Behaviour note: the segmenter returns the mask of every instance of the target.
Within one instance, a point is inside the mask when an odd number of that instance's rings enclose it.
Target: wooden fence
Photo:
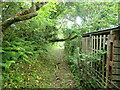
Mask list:
[[[93,76],[96,76],[96,78],[100,78],[102,80],[99,80],[99,84],[104,85],[102,86],[111,88],[115,87],[120,88],[120,27],[116,27],[114,28],[108,29],[95,32],[87,33],[83,34],[82,37],[82,52],[87,55],[93,55],[93,57],[95,57],[99,59],[100,60],[98,60],[94,62],[90,62],[90,64],[85,66],[83,69],[87,69],[91,70],[90,69],[90,67],[95,71],[97,72],[95,73],[100,73]],[[90,74],[93,75],[92,73]],[[88,66],[89,66],[90,66],[89,68]],[[104,82],[106,83],[103,83]]]

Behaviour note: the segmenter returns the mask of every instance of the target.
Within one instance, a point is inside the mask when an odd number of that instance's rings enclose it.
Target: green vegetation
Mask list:
[[[64,3],[60,2],[31,2],[25,1],[27,2],[4,2],[0,3],[2,6],[2,14],[0,13],[1,18],[2,16],[2,22],[0,23],[2,26],[2,30],[0,40],[2,43],[0,50],[0,54],[2,54],[2,62],[1,60],[0,65],[2,68],[2,88],[44,88],[72,88],[76,87],[80,88],[82,87],[86,88],[86,86],[80,84],[80,80],[77,69],[77,58],[80,57],[80,59],[88,59],[89,61],[94,60],[96,61],[96,58],[91,56],[86,56],[79,51],[80,55],[77,54],[77,48],[81,49],[81,34],[106,28],[109,28],[118,25],[118,2],[96,2],[92,3],[88,2],[68,2]],[[59,60],[62,62],[57,62],[58,58],[61,54],[56,54],[55,48],[56,48],[55,44],[60,42],[65,42],[63,47],[61,43],[62,50],[64,47],[64,53]],[[60,63],[64,66],[60,66],[66,68],[68,64],[71,69],[72,73],[71,73],[68,68],[66,72],[63,68],[62,71],[56,69]],[[54,72],[59,71],[59,73],[64,72],[59,77],[64,78],[61,80],[57,80],[62,82],[57,82],[55,79],[56,77]],[[100,53],[105,53],[104,51],[100,51]],[[57,49],[61,52],[61,51],[58,47]],[[64,76],[65,78],[61,77]],[[74,74],[74,79],[73,77]]]
[[[88,55],[80,53],[79,52],[77,49],[76,51],[78,51],[78,52],[75,52],[74,56],[72,56],[70,55],[67,59],[71,69],[72,73],[74,73],[75,78],[78,82],[77,81],[76,85],[79,89],[83,89],[96,88],[100,88],[97,82],[99,79],[94,76],[93,74],[93,77],[91,71],[92,73],[92,71],[90,67],[88,66],[92,64],[89,63],[99,63],[101,61],[101,57],[107,52],[103,50],[98,51],[98,53]],[[91,76],[87,76],[87,74],[87,73],[91,73]],[[99,67],[101,66],[96,66],[96,68]],[[89,69],[89,71],[87,70],[86,69]],[[100,69],[99,72],[101,72]],[[86,78],[86,76],[87,77],[87,81]],[[100,87],[103,88],[105,87]],[[87,65],[87,68],[86,67]]]

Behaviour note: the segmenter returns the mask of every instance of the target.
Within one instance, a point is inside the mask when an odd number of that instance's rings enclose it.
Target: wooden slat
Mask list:
[[[105,35],[103,35],[103,49],[105,49],[105,45],[106,39],[107,36]]]
[[[84,49],[84,53],[86,53],[86,38],[84,38],[84,47],[83,45]]]
[[[93,37],[93,35],[91,40],[92,40],[91,42],[92,44],[91,43],[92,51],[93,52]]]
[[[82,38],[82,52],[85,53],[85,38]]]
[[[113,81],[113,84],[115,84],[113,85],[113,89],[115,87],[116,88],[115,86],[119,87],[120,88],[120,82],[115,82],[115,81]],[[116,85],[114,86],[114,85]]]
[[[104,70],[105,62],[105,56],[103,56],[102,59],[102,71],[103,77],[102,77],[104,81],[104,76],[105,68]],[[102,45],[103,43],[102,47],[103,45],[103,49],[104,51],[105,47],[106,35],[103,35],[103,41]]]
[[[114,54],[120,54],[120,48],[114,48]]]
[[[86,55],[88,52],[88,36],[86,39]]]
[[[91,54],[93,51],[93,36],[90,37],[91,47]],[[91,63],[91,68],[92,66],[92,61]]]
[[[103,49],[102,48],[101,45],[102,47],[102,35],[100,35],[100,40],[99,44],[100,42],[99,46],[99,50]]]
[[[98,53],[99,48],[98,35],[96,37],[96,53]],[[96,68],[99,72],[99,66],[100,68],[99,63],[99,62],[96,62]],[[98,55],[97,56],[98,58]]]
[[[115,39],[117,40],[120,40],[120,28],[119,31],[116,31],[112,33],[117,36],[116,37]]]
[[[96,50],[95,45],[96,40],[94,35],[93,38],[93,51],[94,49],[93,53],[95,56],[95,48]],[[93,62],[93,68],[95,68],[95,62]]]
[[[85,37],[85,52],[86,54],[87,47],[86,46],[86,42],[87,42]]]
[[[120,68],[120,62],[114,62],[113,65],[113,67]]]
[[[98,39],[99,36],[97,34],[96,39],[96,53],[98,53],[99,47],[99,37]],[[96,62],[96,68],[99,72],[100,65],[99,67],[99,62]],[[98,54],[97,57],[99,57]]]
[[[102,35],[100,35],[99,42],[99,50],[101,50],[102,42]],[[100,67],[99,69],[101,70],[102,68],[102,61],[101,62],[102,59],[101,55],[100,58],[101,60],[99,61]]]
[[[96,39],[96,45],[97,43],[96,50],[98,51],[99,50],[98,46],[99,48],[98,36],[97,34]]]
[[[108,81],[109,69],[110,56],[110,42],[107,42],[107,54],[106,67],[106,88],[108,85]],[[110,35],[108,35],[108,41],[110,41]]]
[[[112,75],[112,80],[120,80],[120,75]]]
[[[90,36],[89,41],[89,45],[90,43],[89,47],[89,51],[91,54],[92,50],[92,40]]]
[[[114,56],[114,61],[120,61],[120,55],[114,55],[113,58]]]
[[[98,36],[95,36],[95,54],[96,52],[97,53],[98,47]],[[98,65],[96,61],[95,63],[95,68],[97,71],[97,65]],[[97,55],[98,54],[96,54],[95,58]]]
[[[96,40],[94,35],[94,37],[94,54],[95,52],[95,42]]]
[[[120,40],[115,40],[114,43],[114,47],[120,47]]]
[[[91,46],[90,37],[87,37],[87,54],[89,54],[91,50]]]
[[[112,74],[120,74],[120,69],[113,69],[112,72]]]

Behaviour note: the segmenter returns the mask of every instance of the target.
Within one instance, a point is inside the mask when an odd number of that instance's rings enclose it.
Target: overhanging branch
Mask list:
[[[14,16],[13,16],[10,18],[6,20],[2,23],[2,27],[3,33],[4,34],[7,28],[12,24],[16,22],[27,20],[32,18],[33,17],[37,16],[37,15],[36,11],[39,10],[42,6],[46,4],[46,2],[38,2],[36,3],[32,2],[32,7],[28,9],[18,13]]]
[[[15,22],[17,22],[27,20],[32,18],[33,17],[37,16],[37,13],[32,13],[25,15],[13,18],[11,18],[7,20],[2,23],[2,28],[4,31],[2,32],[5,32],[5,29]]]
[[[57,39],[51,40],[48,42],[60,42],[72,40],[78,37],[78,35],[75,35],[74,37],[62,39]]]

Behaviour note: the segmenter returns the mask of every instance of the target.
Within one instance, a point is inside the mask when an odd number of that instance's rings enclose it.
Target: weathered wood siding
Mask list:
[[[119,88],[120,86],[120,30],[115,32],[114,31],[115,36],[114,47],[114,57],[113,55],[114,60],[112,74],[112,80]]]

